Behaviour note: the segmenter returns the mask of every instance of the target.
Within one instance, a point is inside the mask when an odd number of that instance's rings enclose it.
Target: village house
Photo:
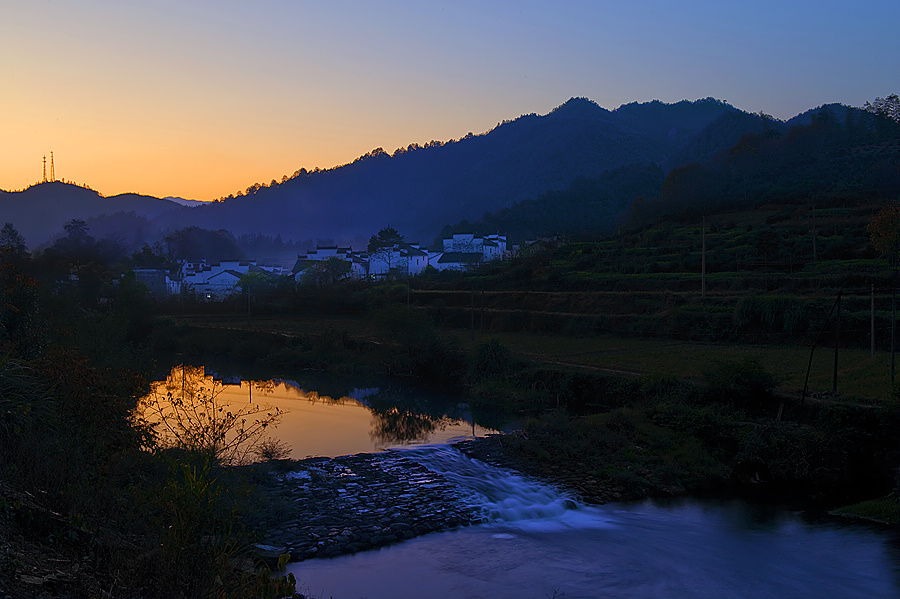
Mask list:
[[[158,298],[165,298],[173,295],[177,295],[180,291],[180,282],[172,279],[166,269],[160,268],[134,268],[135,280],[145,285],[151,297]]]
[[[442,240],[443,251],[434,252],[429,255],[429,264],[439,270],[470,270],[483,263],[507,257],[507,239],[505,235],[490,235],[483,237],[477,237],[471,233],[459,233]]]
[[[401,243],[369,255],[365,252],[354,252],[351,247],[322,246],[299,255],[290,273],[297,283],[306,281],[322,284],[344,279],[358,280],[386,278],[389,274],[400,278],[419,275],[429,266],[438,270],[471,270],[484,263],[508,257],[506,235],[491,235],[479,237],[471,233],[461,233],[442,240],[441,251],[428,252],[418,243]],[[181,261],[179,272],[168,273],[165,269],[134,269],[137,280],[147,285],[152,296],[162,298],[182,294],[190,294],[202,301],[220,301],[241,291],[240,280],[246,274],[252,272],[267,273],[273,277],[287,274],[287,270],[279,266],[258,264],[256,260],[230,260],[212,264],[202,261],[196,262]],[[325,268],[329,260],[338,260],[341,268]]]
[[[351,247],[342,248],[338,246],[320,246],[297,257],[292,273],[297,284],[305,281],[320,283],[321,268],[316,269],[316,265],[331,259],[337,259],[348,263],[348,267],[337,276],[331,272],[325,274],[336,280],[347,278],[354,280],[386,278],[391,273],[397,277],[416,276],[430,266],[439,270],[469,270],[483,263],[507,257],[507,240],[505,235],[492,235],[481,237],[468,233],[455,235],[442,241],[442,251],[429,252],[418,243],[399,243],[382,249],[370,255],[365,252],[354,252]]]
[[[392,272],[399,277],[414,276],[422,272],[429,264],[429,253],[421,248],[420,243],[401,243],[384,248],[369,256],[369,267],[368,272],[369,278],[376,279],[385,277]]]
[[[316,250],[312,250],[298,256],[291,273],[296,282],[300,283],[318,263],[326,262],[330,259],[336,259],[349,263],[343,278],[349,278],[355,280],[366,279],[368,267],[368,259],[365,253],[353,252],[351,247],[342,248],[337,246],[317,246]]]
[[[282,267],[274,265],[260,265],[254,260],[247,261],[235,260],[231,260],[218,263],[208,264],[204,262],[194,263],[182,263],[181,289],[186,293],[193,293],[197,299],[209,301],[220,301],[231,295],[241,291],[238,283],[242,276],[250,272],[257,272],[266,273],[272,276],[280,276],[282,272]]]

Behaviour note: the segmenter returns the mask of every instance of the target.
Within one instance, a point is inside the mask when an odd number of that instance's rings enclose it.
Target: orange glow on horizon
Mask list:
[[[601,3],[576,0],[564,3],[387,3],[211,2],[5,2],[0,21],[0,189],[21,189],[41,180],[41,155],[55,150],[57,179],[73,180],[109,196],[127,192],[212,200],[297,171],[343,165],[379,146],[386,151],[488,131],[501,121],[532,113],[544,114],[574,96],[586,96],[609,110],[629,102],[693,100],[713,96],[749,112],[763,111],[784,119],[831,101],[855,106],[894,92],[900,56],[892,47],[900,3],[880,0],[856,8],[851,20],[842,11],[784,7],[779,19],[749,3],[716,3]]]

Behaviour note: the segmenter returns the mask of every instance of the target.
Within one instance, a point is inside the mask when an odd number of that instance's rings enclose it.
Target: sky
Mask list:
[[[896,25],[900,20],[898,0],[739,2],[717,0],[389,1],[357,0],[0,0],[0,190],[19,190],[42,180],[42,156],[53,154],[56,178],[88,185],[107,196],[127,192],[211,200],[306,169],[335,167],[379,147],[387,150],[488,131],[501,121],[532,113],[545,114],[571,97],[587,97],[609,110],[630,102],[695,100],[712,96],[749,112],[763,111],[783,120],[831,101],[856,106],[900,91],[900,54],[896,47]]]

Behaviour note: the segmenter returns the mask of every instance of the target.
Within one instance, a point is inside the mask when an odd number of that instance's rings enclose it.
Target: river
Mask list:
[[[877,528],[833,521],[811,523],[798,512],[739,501],[709,501],[687,500],[599,506],[583,506],[546,485],[470,459],[450,447],[425,447],[408,450],[407,455],[460,484],[489,519],[487,524],[424,536],[382,549],[325,560],[310,560],[289,565],[301,591],[313,597],[341,599],[516,598],[786,598],[900,598],[896,536]]]
[[[202,368],[173,369],[165,384],[171,390],[183,389],[189,374],[204,385],[212,385],[225,404],[277,406],[287,412],[272,434],[290,444],[293,457],[332,456],[389,450],[398,451],[456,483],[472,505],[483,513],[486,524],[419,537],[386,548],[326,560],[314,559],[289,565],[301,591],[312,597],[340,599],[517,598],[642,598],[646,597],[723,598],[807,597],[812,598],[900,598],[900,543],[896,534],[881,528],[831,520],[811,521],[799,512],[744,502],[687,500],[599,506],[583,505],[550,486],[468,458],[449,445],[453,441],[487,434],[492,428],[479,424],[457,398],[422,399],[421,393],[407,393],[391,387],[358,386],[327,394],[309,390],[310,385],[291,381],[240,382],[207,375]]]

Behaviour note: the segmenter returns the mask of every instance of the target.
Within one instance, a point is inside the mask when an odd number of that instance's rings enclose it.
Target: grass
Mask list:
[[[709,365],[721,360],[755,358],[780,381],[779,393],[798,396],[802,391],[810,358],[809,346],[712,343],[641,337],[624,337],[607,334],[593,336],[571,337],[521,332],[471,332],[459,329],[440,329],[441,334],[458,338],[462,349],[470,350],[485,339],[497,339],[512,351],[516,358],[558,367],[607,371],[624,376],[671,375],[696,383],[703,383]],[[255,316],[249,323],[245,317],[220,316],[187,319],[194,325],[268,331],[288,335],[309,335],[328,330],[344,332],[353,337],[375,338],[384,333],[376,324],[363,317],[292,316]],[[877,351],[873,357],[867,349],[841,348],[838,357],[838,393],[847,398],[882,400],[891,396],[889,351]],[[831,392],[833,379],[834,349],[826,346],[817,348],[813,354],[808,388],[811,393]]]
[[[810,347],[770,345],[743,345],[689,342],[664,339],[640,338],[626,338],[609,335],[591,337],[569,338],[521,333],[500,333],[493,335],[518,356],[534,360],[641,376],[649,374],[674,375],[696,383],[705,382],[704,371],[717,360],[753,357],[781,381],[779,392],[799,394],[802,390],[810,357]],[[873,358],[868,350],[842,348],[839,353],[838,392],[846,396],[869,399],[885,399],[891,396],[889,352],[877,352]],[[834,354],[833,348],[819,347],[813,354],[809,385],[810,392],[826,392],[832,389]]]
[[[837,516],[863,519],[876,522],[893,525],[900,524],[900,498],[892,494],[889,496],[877,499],[863,501],[858,503],[832,510],[830,513]]]

